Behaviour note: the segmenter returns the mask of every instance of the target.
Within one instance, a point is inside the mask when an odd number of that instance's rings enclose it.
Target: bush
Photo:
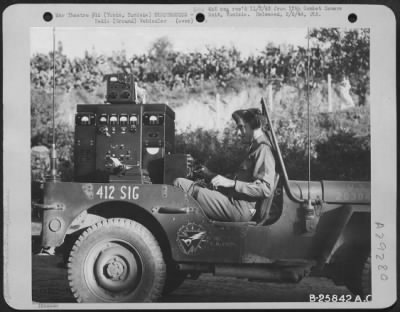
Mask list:
[[[176,135],[176,149],[177,153],[186,153],[191,154],[198,163],[202,164],[209,168],[212,171],[223,175],[233,172],[246,154],[245,150],[239,142],[238,138],[234,137],[232,128],[227,128],[224,132],[222,139],[217,138],[221,136],[218,131],[210,131],[199,129]]]
[[[318,141],[313,145],[311,161],[311,180],[357,180],[366,181],[370,180],[370,154],[369,137],[360,137],[349,131],[338,130],[321,141]],[[198,129],[181,135],[177,135],[176,140],[177,152],[190,154],[201,163],[205,165],[211,170],[217,173],[224,174],[231,173],[235,171],[240,163],[245,157],[247,152],[245,147],[232,134],[232,129],[227,128],[221,140],[217,140],[218,132]],[[291,180],[308,180],[308,162],[307,147],[306,143],[302,144],[294,144],[290,139],[278,141],[288,175]]]
[[[317,143],[316,146],[317,157],[314,162],[314,176],[316,179],[339,180],[363,180],[368,181],[371,179],[370,170],[371,163],[370,159],[370,140],[369,136],[356,136],[352,131],[347,131],[339,130],[323,141]]]
[[[62,53],[62,47],[56,53],[56,116],[57,122],[56,139],[60,166],[64,179],[71,180],[73,171],[73,128],[63,120],[68,115],[73,116],[76,103],[97,102],[104,94],[98,92],[104,86],[103,75],[110,73],[133,73],[147,91],[149,103],[168,102],[173,108],[193,102],[208,105],[206,97],[213,98],[219,92],[224,108],[229,109],[253,101],[255,97],[240,98],[244,90],[257,89],[264,97],[268,83],[273,79],[275,91],[279,90],[281,94],[272,116],[275,122],[275,129],[290,179],[307,179],[307,126],[304,76],[308,59],[304,48],[291,46],[277,47],[271,43],[259,54],[245,58],[233,47],[229,48],[223,47],[209,49],[206,53],[196,53],[176,52],[165,37],[155,41],[147,54],[127,56],[124,50],[107,57],[86,53],[83,58],[70,59]],[[366,99],[369,93],[369,30],[315,29],[310,36],[321,43],[331,43],[312,50],[311,63],[312,95],[318,95],[311,100],[311,145],[312,179],[370,180],[369,111]],[[234,135],[233,126],[229,126],[223,132],[200,129],[187,131],[176,135],[176,152],[189,153],[212,170],[224,174],[232,172],[247,153]],[[49,146],[48,136],[51,123],[52,65],[52,53],[33,55],[31,61],[31,146],[42,144]],[[324,87],[327,73],[332,75],[334,82],[339,83],[343,75],[349,76],[361,106],[346,111],[334,113],[322,113],[321,103],[326,91]],[[224,103],[224,96],[231,99],[241,98],[233,103]]]

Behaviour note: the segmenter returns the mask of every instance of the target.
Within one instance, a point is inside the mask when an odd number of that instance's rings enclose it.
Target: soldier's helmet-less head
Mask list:
[[[251,144],[254,136],[254,132],[261,129],[264,130],[265,119],[262,115],[260,110],[256,109],[237,110],[232,115],[232,117],[236,123],[236,133],[241,139],[243,144]]]
[[[237,125],[245,123],[249,124],[252,130],[253,129],[261,128],[261,129],[265,130],[267,125],[267,120],[260,110],[256,108],[249,108],[251,109],[246,109],[236,110],[236,111],[232,113],[232,117],[236,123]]]

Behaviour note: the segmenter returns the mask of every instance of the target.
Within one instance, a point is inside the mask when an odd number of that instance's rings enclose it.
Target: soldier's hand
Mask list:
[[[227,188],[234,187],[235,183],[235,181],[227,178],[223,176],[219,175],[217,175],[211,180],[211,184],[212,184],[214,188],[223,187]]]
[[[194,170],[194,173],[199,175],[205,178],[211,179],[212,178],[215,176],[215,173],[214,173],[206,167],[202,165],[199,166],[199,167]]]

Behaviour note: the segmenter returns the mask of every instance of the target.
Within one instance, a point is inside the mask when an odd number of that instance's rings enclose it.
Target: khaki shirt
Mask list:
[[[269,197],[271,194],[275,177],[275,159],[272,152],[271,145],[265,134],[262,134],[256,139],[251,144],[248,155],[235,173],[236,177],[236,184],[234,190],[231,194],[233,200],[236,205],[241,207],[254,208],[256,201]]]

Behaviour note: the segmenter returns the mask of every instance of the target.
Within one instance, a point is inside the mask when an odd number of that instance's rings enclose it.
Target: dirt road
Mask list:
[[[309,294],[331,294],[342,295],[349,294],[347,288],[334,285],[329,279],[312,277],[303,279],[299,284],[283,284],[252,282],[236,278],[216,277],[210,274],[202,274],[198,280],[187,280],[175,291],[167,296],[162,297],[160,302],[277,302],[308,302]],[[39,256],[35,255],[32,259],[33,290],[32,299],[36,302],[49,302],[60,303],[75,302],[68,285],[67,276],[67,270],[65,264],[60,256]]]

